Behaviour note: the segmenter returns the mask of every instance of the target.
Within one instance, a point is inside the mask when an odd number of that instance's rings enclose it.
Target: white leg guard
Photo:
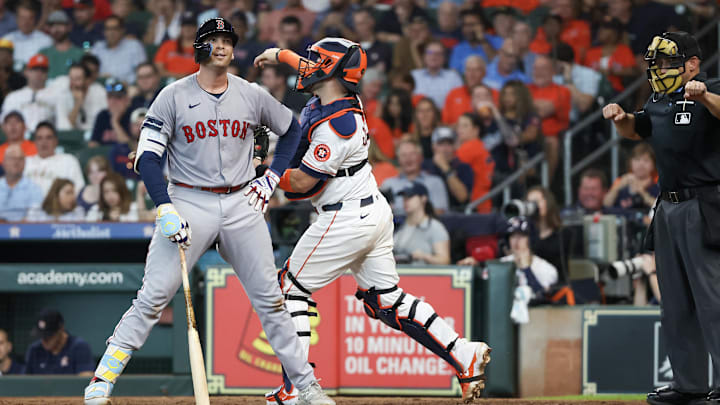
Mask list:
[[[314,311],[310,311],[310,307],[316,307],[317,304],[309,299],[301,296],[287,295],[285,298],[285,304],[286,308],[290,314],[296,331],[304,351],[305,359],[308,359],[311,340],[311,324],[310,317],[316,317],[319,315]]]
[[[109,344],[99,363],[95,372],[95,377],[111,383],[115,384],[118,377],[121,374],[128,363],[132,355],[132,350],[124,349],[112,344]]]

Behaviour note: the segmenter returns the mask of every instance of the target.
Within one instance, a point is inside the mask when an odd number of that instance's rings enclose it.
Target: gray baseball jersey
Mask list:
[[[228,74],[228,89],[218,97],[203,90],[198,84],[197,75],[193,74],[174,82],[161,91],[149,109],[145,124],[163,134],[150,139],[168,146],[169,182],[208,187],[240,185],[256,175],[252,162],[254,128],[260,124],[267,125],[275,134],[285,134],[293,117],[292,112],[259,86],[234,75]]]
[[[150,108],[144,126],[156,131],[145,131],[150,140],[167,146],[170,183],[168,193],[179,214],[186,219],[192,230],[192,243],[186,251],[187,265],[191,269],[202,254],[217,241],[220,255],[232,265],[259,317],[271,345],[297,387],[305,387],[315,380],[312,369],[305,358],[289,314],[282,306],[283,298],[277,281],[270,235],[262,214],[249,205],[244,189],[226,195],[176,185],[180,183],[193,186],[214,187],[239,185],[253,178],[255,173],[252,166],[253,128],[261,123],[277,133],[284,134],[289,127],[293,114],[260,87],[228,74],[228,88],[219,98],[201,89],[195,74],[176,81],[161,92]],[[178,246],[163,235],[157,226],[147,256],[143,285],[132,305],[119,322],[108,342],[125,349],[137,350],[143,345],[161,313],[181,284]]]

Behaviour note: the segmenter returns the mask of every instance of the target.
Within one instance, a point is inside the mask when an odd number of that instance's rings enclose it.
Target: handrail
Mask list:
[[[564,157],[563,161],[564,173],[564,183],[565,205],[572,205],[572,176],[579,170],[572,170],[572,164],[571,160],[572,150],[572,138],[578,133],[593,123],[602,116],[602,110],[600,109],[588,115],[577,124],[565,132],[565,137],[563,142],[564,148]],[[644,77],[640,77],[626,88],[623,92],[611,99],[608,103],[619,103],[623,101],[631,95],[642,85],[648,80]],[[701,28],[695,36],[699,40],[716,28],[720,39],[720,18],[716,18]],[[711,58],[703,62],[701,66],[701,70],[719,58],[716,52]],[[583,159],[585,165],[591,163]],[[613,142],[612,138],[607,142]],[[614,164],[619,164],[616,160]]]
[[[465,213],[469,214],[473,213],[476,207],[481,204],[497,195],[528,171],[541,163],[544,163],[545,154],[544,152],[540,152],[519,168],[503,181],[481,197],[469,203],[468,204],[465,209]],[[542,177],[547,177],[546,175]]]

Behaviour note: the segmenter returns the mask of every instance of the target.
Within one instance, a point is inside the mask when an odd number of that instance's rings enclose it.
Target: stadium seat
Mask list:
[[[599,278],[599,271],[597,266],[592,260],[586,259],[569,259],[569,276],[570,280],[593,279],[596,283]]]
[[[64,153],[75,153],[87,146],[87,143],[84,138],[84,130],[64,130],[57,132],[58,140],[58,145],[63,147]]]
[[[86,166],[88,160],[94,156],[101,155],[107,157],[112,147],[111,145],[103,145],[98,147],[92,148],[86,147],[78,150],[75,154],[79,161],[82,168]]]

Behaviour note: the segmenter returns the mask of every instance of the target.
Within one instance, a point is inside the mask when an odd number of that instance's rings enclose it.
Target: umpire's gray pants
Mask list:
[[[191,245],[186,252],[188,270],[192,268],[202,254],[218,240],[220,253],[233,267],[260,320],[270,343],[292,382],[301,390],[315,380],[313,370],[303,355],[303,351],[289,314],[284,308],[282,295],[278,284],[269,231],[262,215],[250,207],[244,189],[231,194],[219,194],[170,185],[168,190],[177,212],[190,223],[192,234]],[[116,327],[108,342],[127,349],[138,350],[145,342],[152,328],[159,321],[160,313],[174,296],[182,282],[178,246],[162,235],[157,226],[149,247],[142,286],[133,302]],[[236,311],[232,308],[217,308],[226,311]]]
[[[662,303],[662,329],[668,343],[668,350],[673,372],[673,387],[680,392],[708,392],[708,351],[712,357],[713,369],[712,388],[720,388],[720,250],[706,248],[702,240],[703,223],[696,198],[676,204],[661,200],[656,212],[654,238],[657,271]]]

